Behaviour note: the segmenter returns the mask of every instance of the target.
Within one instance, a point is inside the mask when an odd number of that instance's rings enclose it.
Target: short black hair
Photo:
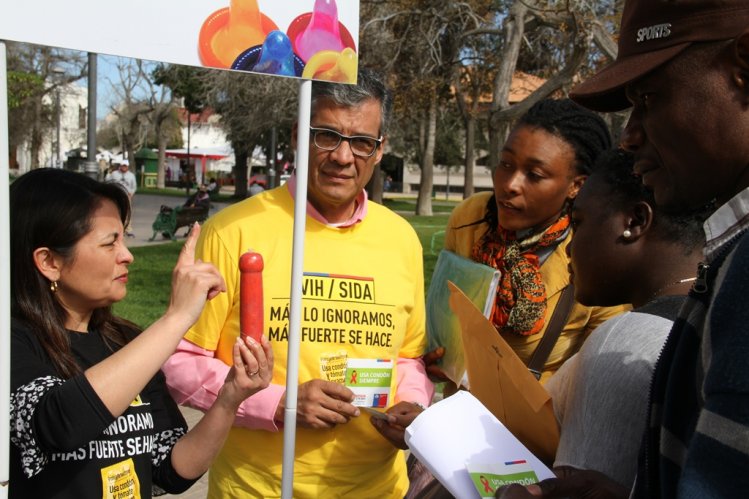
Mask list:
[[[612,144],[610,132],[605,122],[598,114],[583,107],[568,99],[545,99],[533,105],[517,122],[514,128],[525,126],[540,128],[562,139],[572,147],[575,153],[575,167],[579,174],[587,175],[592,172],[597,158],[604,151],[610,148]]]
[[[642,183],[641,179],[634,171],[634,155],[621,149],[610,149],[599,156],[590,178],[596,178],[602,180],[608,190],[606,207],[609,211],[624,210],[638,202],[645,202],[652,207],[654,213],[652,229],[656,235],[666,241],[680,243],[685,249],[690,251],[704,245],[705,239],[704,232],[702,227],[711,210],[707,207],[702,208],[686,213],[675,214],[666,212],[659,208],[656,204],[653,192]]]

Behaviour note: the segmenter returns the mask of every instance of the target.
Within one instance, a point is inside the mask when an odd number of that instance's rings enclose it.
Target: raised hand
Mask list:
[[[243,400],[268,386],[272,378],[274,359],[271,344],[264,335],[259,343],[248,337],[244,340],[240,335],[237,339],[233,348],[233,365],[226,378],[223,386],[217,399],[225,399],[228,403],[238,407]]]
[[[213,265],[195,259],[195,248],[200,232],[200,225],[195,223],[181,251],[176,264],[172,273],[172,287],[169,306],[165,315],[175,316],[187,323],[187,327],[191,326],[198,318],[207,299],[211,299],[221,292],[225,291],[226,287],[223,277]]]

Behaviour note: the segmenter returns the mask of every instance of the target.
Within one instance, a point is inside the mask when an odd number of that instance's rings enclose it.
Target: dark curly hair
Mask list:
[[[545,99],[535,104],[515,123],[513,130],[526,126],[541,129],[562,139],[573,148],[575,155],[575,168],[578,174],[589,175],[594,169],[599,155],[611,147],[611,136],[604,120],[597,114],[583,107],[568,99]],[[485,218],[457,228],[461,228],[485,222],[491,227],[496,227],[498,223],[498,215],[495,197],[493,196],[487,201]]]
[[[532,106],[515,124],[514,129],[524,126],[529,126],[542,129],[560,138],[569,144],[575,150],[576,168],[580,174],[588,175],[592,172],[597,158],[604,151],[612,147],[611,136],[607,125],[599,115],[583,107],[568,99],[545,99]]]

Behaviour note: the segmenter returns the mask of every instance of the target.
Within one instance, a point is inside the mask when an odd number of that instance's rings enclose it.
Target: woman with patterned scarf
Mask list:
[[[453,212],[447,225],[445,249],[500,270],[501,278],[491,319],[496,328],[524,362],[528,363],[544,334],[564,288],[569,284],[568,258],[565,251],[571,237],[569,208],[600,153],[610,147],[611,140],[607,126],[599,116],[568,100],[547,100],[535,104],[515,125],[502,149],[499,163],[493,174],[494,191],[478,193],[463,201]],[[545,381],[563,362],[577,351],[588,334],[599,324],[623,311],[622,307],[586,307],[575,302],[542,370],[541,381]]]

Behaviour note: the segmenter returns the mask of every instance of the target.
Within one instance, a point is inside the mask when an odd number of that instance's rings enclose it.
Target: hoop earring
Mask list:
[[[622,234],[623,238],[628,239],[633,235],[629,229],[625,229]]]
[[[53,294],[57,292],[58,288],[58,282],[56,281],[51,281],[50,284],[50,290]]]

